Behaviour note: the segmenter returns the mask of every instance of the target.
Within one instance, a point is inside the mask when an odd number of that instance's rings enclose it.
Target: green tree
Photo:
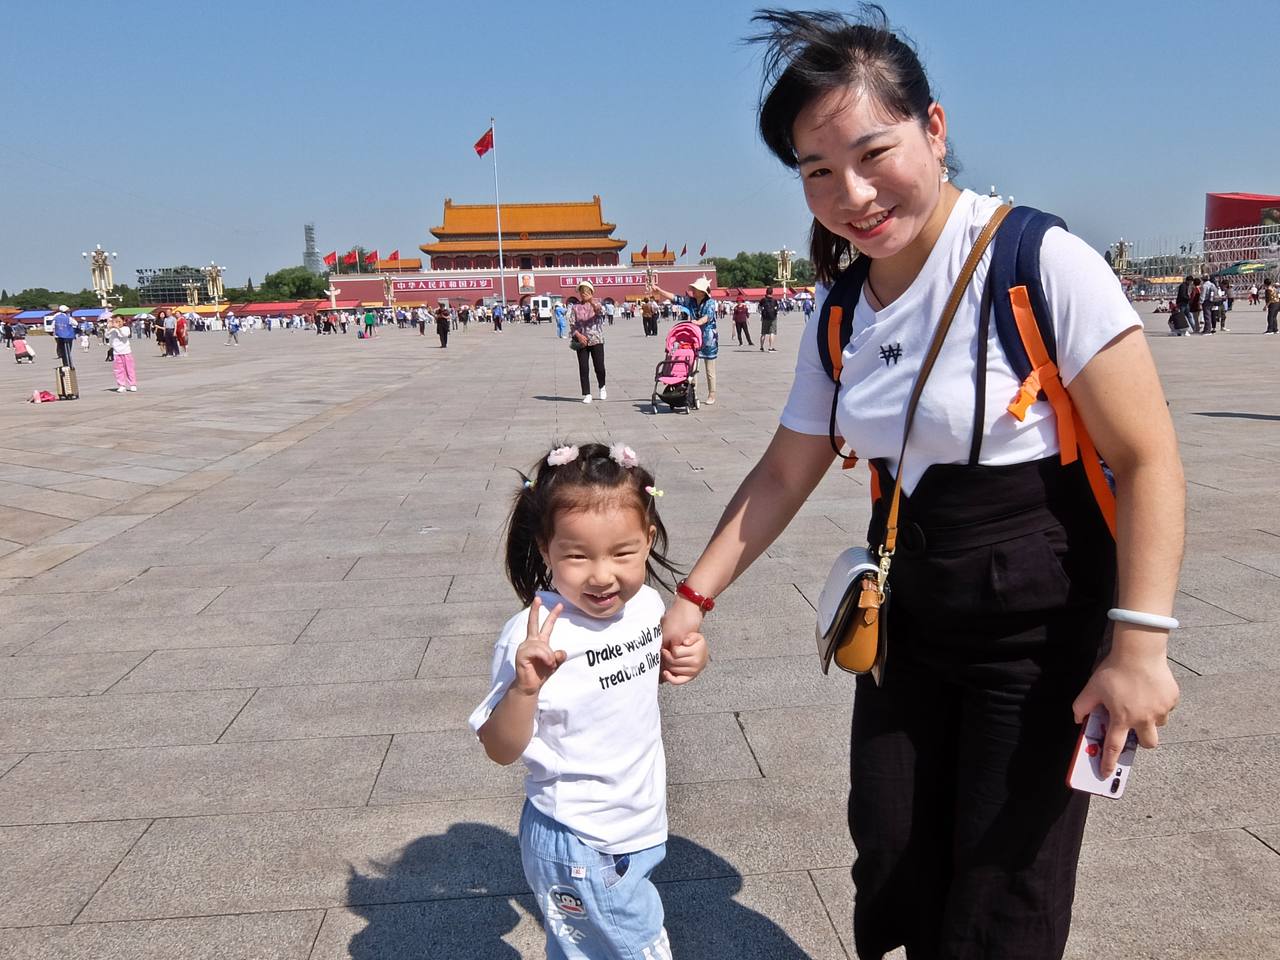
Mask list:
[[[265,300],[289,300],[322,299],[327,285],[327,279],[325,275],[317,276],[301,265],[282,269],[265,277],[258,291],[258,296]]]
[[[816,272],[813,264],[808,258],[797,258],[792,261],[792,275],[794,284],[798,286],[813,286],[816,279]]]

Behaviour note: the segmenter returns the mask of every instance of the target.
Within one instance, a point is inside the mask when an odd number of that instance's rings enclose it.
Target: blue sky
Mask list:
[[[711,254],[803,245],[809,220],[795,177],[769,157],[753,130],[759,54],[739,43],[756,3],[655,0],[645,3],[384,2],[168,1],[6,3],[0,83],[0,288],[86,286],[89,272],[78,254],[98,243],[118,251],[117,280],[132,282],[135,267],[218,260],[234,284],[301,261],[303,222],[315,221],[322,253],[359,244],[409,255],[440,220],[443,201],[489,202],[493,194],[492,165],[470,149],[495,114],[504,202],[603,198],[605,213],[631,248],[709,244]],[[1075,231],[1099,249],[1117,238],[1172,241],[1199,233],[1207,190],[1280,192],[1280,133],[1275,110],[1280,2],[972,3],[905,1],[885,4],[895,25],[916,42],[949,118],[963,185],[1000,191],[1063,216]]]

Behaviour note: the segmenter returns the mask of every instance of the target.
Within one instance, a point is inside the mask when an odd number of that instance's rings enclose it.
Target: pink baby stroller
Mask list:
[[[665,358],[655,367],[655,380],[652,398],[652,413],[657,414],[659,399],[667,404],[673,412],[687,412],[698,407],[696,392],[696,376],[698,369],[698,352],[702,344],[702,331],[695,323],[682,321],[673,325],[667,334]]]
[[[25,339],[14,339],[13,344],[14,358],[17,363],[33,363],[35,359],[34,351],[29,348]]]

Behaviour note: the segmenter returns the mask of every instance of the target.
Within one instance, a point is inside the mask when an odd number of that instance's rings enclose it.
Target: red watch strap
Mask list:
[[[677,585],[677,594],[687,600],[693,603],[697,606],[704,612],[711,612],[715,606],[715,602],[714,598],[704,596],[696,591],[687,584],[687,581],[682,579]]]

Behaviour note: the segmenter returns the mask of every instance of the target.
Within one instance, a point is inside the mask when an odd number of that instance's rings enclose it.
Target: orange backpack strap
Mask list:
[[[1093,495],[1113,537],[1116,533],[1116,507],[1115,496],[1091,438],[1062,381],[1057,365],[1049,358],[1025,285],[1009,288],[1009,301],[1023,345],[1033,368],[1020,387],[1018,395],[1008,407],[1009,412],[1021,422],[1042,389],[1054,413],[1060,450],[1060,461],[1065,466],[1081,459]]]
[[[842,450],[837,432],[836,419],[838,409],[840,380],[843,366],[843,351],[851,336],[853,314],[861,295],[861,289],[869,270],[870,262],[866,257],[858,257],[838,276],[828,292],[819,315],[816,333],[819,359],[834,386],[829,425],[829,437],[832,449],[841,460],[843,469],[850,469],[859,461],[853,450]]]

